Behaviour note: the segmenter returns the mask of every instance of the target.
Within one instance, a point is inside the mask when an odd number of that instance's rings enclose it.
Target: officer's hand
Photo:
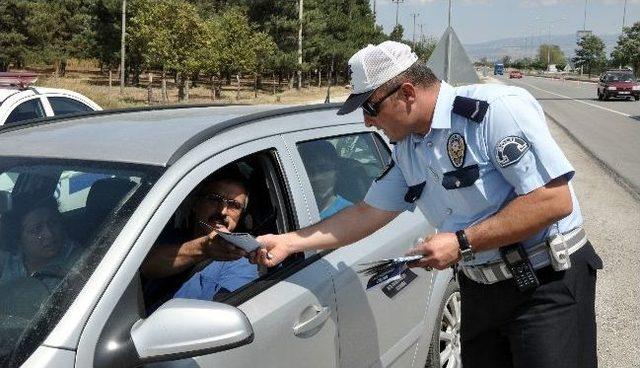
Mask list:
[[[204,238],[203,236],[202,251],[207,257],[215,260],[224,261],[230,261],[239,259],[248,255],[245,251],[227,242],[219,236],[217,231],[214,230]],[[226,228],[220,228],[217,230],[229,232]]]
[[[251,253],[249,257],[249,261],[254,264],[256,263],[268,267],[273,267],[280,263],[289,256],[293,252],[287,243],[285,237],[282,235],[267,234],[256,238],[257,241],[263,245],[263,247],[256,251]]]
[[[406,255],[423,255],[422,259],[408,264],[409,267],[418,267],[435,268],[441,270],[446,268],[456,263],[461,258],[459,250],[459,244],[455,233],[438,233],[427,237],[425,241],[408,251]]]

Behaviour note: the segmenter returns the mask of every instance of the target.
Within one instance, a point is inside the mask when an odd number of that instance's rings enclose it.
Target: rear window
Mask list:
[[[31,354],[49,333],[73,301],[111,244],[158,176],[158,169],[142,166],[120,165],[88,162],[0,157],[0,366],[18,366]]]
[[[69,98],[61,97],[48,97],[49,101],[54,112],[54,115],[58,116],[82,112],[93,111],[93,109],[83,103]]]

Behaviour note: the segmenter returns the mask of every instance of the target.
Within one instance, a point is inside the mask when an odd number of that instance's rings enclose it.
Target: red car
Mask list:
[[[512,70],[511,72],[510,70],[509,77],[510,79],[515,78],[521,79],[523,77],[523,73],[521,71],[517,70]]]
[[[603,73],[599,80],[597,90],[598,100],[607,100],[613,97],[628,99],[633,98],[637,101],[640,100],[640,83],[636,80],[632,71],[628,69],[619,69],[615,70],[610,70]]]

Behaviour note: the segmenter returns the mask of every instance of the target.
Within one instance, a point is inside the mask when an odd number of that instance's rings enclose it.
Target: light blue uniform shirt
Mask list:
[[[443,232],[452,232],[469,227],[493,215],[517,196],[526,194],[543,186],[553,179],[564,176],[569,180],[573,177],[574,169],[550,134],[541,105],[525,90],[517,87],[490,84],[465,86],[454,88],[443,81],[438,96],[430,132],[424,136],[412,134],[396,144],[391,157],[396,164],[383,177],[373,183],[365,198],[365,202],[376,208],[390,211],[414,210],[416,204],[434,227]],[[573,213],[522,243],[527,249],[559,231],[564,233],[582,225],[582,218],[580,208],[571,183],[569,183],[573,204]],[[467,97],[488,102],[489,106],[482,122],[478,123],[452,112],[455,96]],[[477,164],[478,178],[473,177],[458,187],[446,189],[443,181],[448,173],[467,168],[472,168]],[[463,137],[466,145],[466,153],[460,169],[454,166],[448,150],[450,137],[456,133]],[[475,259],[467,264],[482,264],[500,259],[498,248],[476,253]],[[409,187],[425,182],[421,195],[413,204],[404,200]],[[548,256],[544,253],[531,261],[535,268],[548,263]]]

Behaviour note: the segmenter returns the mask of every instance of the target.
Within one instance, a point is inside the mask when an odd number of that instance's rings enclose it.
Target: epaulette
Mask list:
[[[452,112],[458,115],[462,116],[471,120],[477,123],[481,123],[489,107],[489,102],[461,96],[456,96],[455,100],[454,100]]]

